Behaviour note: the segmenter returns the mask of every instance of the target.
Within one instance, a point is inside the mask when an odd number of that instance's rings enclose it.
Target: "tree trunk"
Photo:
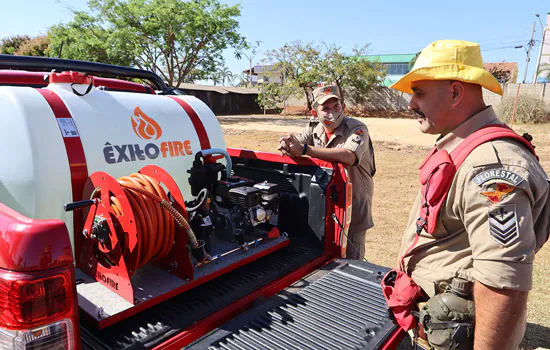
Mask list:
[[[336,81],[336,86],[337,84],[340,94],[340,99],[342,104],[344,104],[345,100],[344,95],[344,91],[340,84],[341,84],[340,82]]]
[[[307,110],[310,111],[312,110],[312,103],[310,94],[309,94],[307,86],[304,86],[303,88],[305,96],[306,96]]]

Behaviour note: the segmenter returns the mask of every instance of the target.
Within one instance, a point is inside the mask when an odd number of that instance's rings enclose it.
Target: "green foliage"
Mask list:
[[[516,123],[529,123],[538,124],[550,121],[550,107],[544,103],[542,99],[533,96],[525,95],[520,95],[517,100],[515,116],[514,118]],[[515,97],[507,97],[503,99],[498,107],[498,110],[501,120],[507,123],[511,123],[514,107]]]
[[[17,55],[30,56],[49,56],[49,37],[45,35],[42,36],[38,36],[29,40],[21,45],[15,54]]]
[[[368,45],[358,48],[354,48],[352,55],[343,53],[340,47],[326,44],[318,45],[312,43],[304,44],[299,41],[295,41],[282,48],[270,51],[267,55],[268,60],[275,63],[275,70],[280,71],[284,70],[290,91],[287,95],[301,94],[305,95],[308,109],[312,109],[311,92],[321,82],[337,84],[340,89],[344,101],[344,89],[354,103],[359,104],[364,102],[371,90],[382,82],[385,76],[385,71],[382,64],[361,58],[367,53]]]
[[[7,37],[2,39],[0,45],[0,54],[7,54],[14,55],[20,48],[24,44],[32,39],[27,35],[15,35],[17,36]]]
[[[239,48],[245,46],[245,40],[238,32],[238,22],[236,18],[240,16],[240,7],[220,4],[217,0],[197,0],[193,1],[173,0],[89,0],[89,12],[76,12],[74,20],[66,25],[58,25],[51,28],[50,35],[51,40],[50,55],[56,55],[63,43],[62,57],[124,65],[131,65],[158,73],[170,86],[176,86],[183,82],[190,82],[210,77],[224,62],[222,54],[226,48]]]
[[[354,48],[352,56],[341,52],[341,48],[335,45],[330,45],[324,44],[324,56],[318,68],[320,71],[324,81],[331,83],[335,83],[340,89],[342,100],[345,100],[344,91],[347,91],[352,102],[356,104],[363,104],[374,87],[379,85],[383,82],[385,75],[385,70],[382,64],[378,62],[373,62],[361,57],[366,55],[368,50],[368,45]]]
[[[214,86],[220,83],[224,86],[228,86],[233,83],[234,79],[236,78],[230,70],[226,67],[221,67],[223,68],[218,69],[211,74],[210,78],[213,82]]]
[[[242,86],[252,88],[252,62],[255,56],[260,52],[259,48],[262,41],[256,41],[252,43],[243,42],[243,48],[235,50],[235,57],[240,60],[244,57],[243,56],[247,58],[249,62],[249,70],[247,76],[247,83]],[[250,50],[250,51],[247,55],[245,49]]]
[[[131,45],[127,42],[123,42],[120,38],[120,34],[111,26],[105,25],[104,21],[99,19],[97,15],[84,12],[75,12],[73,20],[65,25],[61,24],[55,25],[49,28],[49,36],[50,40],[49,55],[55,57],[78,60],[107,63],[115,65],[130,66],[133,61],[134,55]]]
[[[268,109],[272,109],[276,108],[278,103],[282,102],[283,98],[283,88],[281,84],[273,83],[266,83],[263,87],[258,95],[257,101],[259,105]]]
[[[303,94],[306,98],[308,111],[311,109],[311,91],[321,80],[322,76],[318,68],[321,58],[321,50],[312,43],[304,44],[300,41],[294,41],[279,49],[269,51],[266,55],[266,59],[270,62],[274,63],[273,71],[278,72],[280,75],[284,69],[285,75],[285,80],[287,84],[287,98],[290,96]]]
[[[49,40],[48,36],[44,35],[39,36],[32,38],[27,35],[18,35],[2,39],[0,46],[0,53],[3,54],[19,55],[30,56],[48,56],[49,44]]]

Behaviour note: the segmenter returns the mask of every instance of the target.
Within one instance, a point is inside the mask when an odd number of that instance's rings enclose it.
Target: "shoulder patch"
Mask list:
[[[505,196],[514,191],[516,187],[503,183],[497,183],[489,186],[485,190],[480,193],[490,200],[490,201],[496,204],[500,203]]]
[[[490,207],[488,211],[488,215],[489,231],[492,238],[503,246],[507,246],[514,242],[519,236],[519,232],[515,204],[509,204],[507,205],[503,205]]]
[[[472,179],[476,184],[480,186],[484,183],[490,180],[497,179],[503,180],[517,186],[525,180],[521,177],[513,172],[503,169],[499,168],[500,169],[492,169],[484,171],[479,174]]]

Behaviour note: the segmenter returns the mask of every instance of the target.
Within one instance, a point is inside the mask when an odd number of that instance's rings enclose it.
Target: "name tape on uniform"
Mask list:
[[[484,171],[473,178],[473,180],[476,184],[480,186],[484,183],[490,180],[497,179],[503,180],[511,183],[516,186],[523,182],[525,180],[520,176],[513,172],[502,169],[492,169]]]

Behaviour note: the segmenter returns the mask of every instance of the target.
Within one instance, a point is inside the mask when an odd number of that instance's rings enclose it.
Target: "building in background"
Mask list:
[[[538,58],[536,62],[538,70],[535,70],[535,77],[532,82],[536,82],[543,83],[550,82],[550,18],[550,11],[546,17],[546,24],[543,30],[542,35],[541,46],[538,54]]]
[[[275,66],[271,64],[267,64],[265,65],[255,65],[252,69],[252,86],[255,86],[259,84],[270,83],[282,84],[282,71],[275,70]],[[242,72],[248,75],[250,74],[250,69],[247,69]]]
[[[389,86],[398,80],[410,71],[412,67],[411,63],[416,56],[416,54],[390,54],[386,55],[368,55],[363,57],[374,62],[379,62],[383,64],[386,68],[387,75],[384,82],[384,86]]]
[[[484,69],[493,75],[501,84],[508,83],[516,83],[518,75],[518,62],[508,62],[502,61],[504,62],[488,62],[484,63]]]
[[[257,102],[258,94],[258,90],[239,87],[216,86],[195,84],[185,83],[181,83],[177,88],[187,94],[195,96],[209,106],[215,115],[227,115],[260,113],[262,110]]]

